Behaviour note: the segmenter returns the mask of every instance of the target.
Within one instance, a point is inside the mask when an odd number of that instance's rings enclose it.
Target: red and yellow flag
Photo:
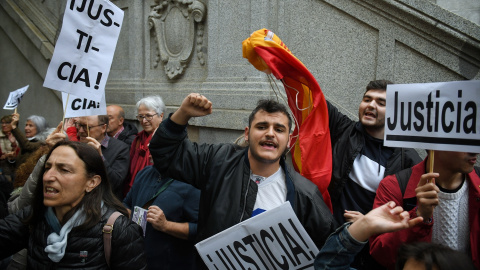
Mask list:
[[[325,203],[332,209],[328,187],[331,177],[332,159],[328,112],[325,98],[316,80],[302,62],[296,58],[282,41],[272,32],[266,29],[262,29],[255,32],[242,43],[244,57],[257,69],[268,74],[272,74],[283,83],[288,100],[288,104],[296,120],[296,127],[292,135],[297,140],[292,140],[293,147],[291,152],[294,168],[302,175],[317,185],[324,198]]]

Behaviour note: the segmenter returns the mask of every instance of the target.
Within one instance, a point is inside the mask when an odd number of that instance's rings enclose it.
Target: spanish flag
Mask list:
[[[293,145],[291,153],[294,167],[299,173],[317,185],[326,203],[332,211],[330,196],[327,189],[331,178],[332,159],[328,112],[325,98],[316,80],[302,62],[295,57],[284,43],[272,32],[266,29],[262,29],[255,32],[242,43],[244,57],[257,69],[268,74],[272,74],[283,83],[288,100],[288,105],[297,121],[292,136],[298,139],[290,141]]]

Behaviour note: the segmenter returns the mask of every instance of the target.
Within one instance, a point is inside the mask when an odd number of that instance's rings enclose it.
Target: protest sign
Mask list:
[[[29,86],[29,85],[26,86],[11,92],[10,93],[6,103],[3,108],[3,109],[10,110],[14,110],[19,104],[24,95],[27,90]]]
[[[387,100],[384,145],[394,147],[408,147],[437,150],[471,152],[480,152],[480,110],[480,81],[456,81],[452,82],[413,84],[396,84],[387,86]]]
[[[200,255],[207,266],[211,269],[313,269],[313,262],[318,252],[317,248],[300,223],[288,201],[282,205],[274,209],[265,212],[229,228],[209,238],[202,241],[195,245]]]
[[[64,15],[62,28],[56,44],[53,56],[47,71],[43,86],[60,91],[70,93],[74,95],[99,101],[104,93],[105,86],[109,73],[124,14],[123,11],[107,0],[86,0],[80,1],[68,0]]]
[[[62,92],[63,109],[65,109],[65,113],[64,117],[66,118],[86,116],[95,115],[107,115],[106,106],[105,96],[103,95],[100,101],[97,101],[85,98],[78,97],[73,95]]]

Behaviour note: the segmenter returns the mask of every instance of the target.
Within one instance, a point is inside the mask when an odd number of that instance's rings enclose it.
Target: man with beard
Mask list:
[[[292,120],[285,106],[273,100],[261,100],[250,115],[248,127],[245,128],[244,139],[248,144],[247,148],[232,144],[193,144],[187,137],[186,125],[191,117],[200,117],[212,113],[212,103],[204,96],[192,93],[186,97],[178,110],[162,122],[150,142],[150,151],[154,161],[154,165],[161,174],[193,185],[201,191],[197,237],[197,242],[205,239],[253,216],[277,207],[287,201],[291,204],[296,216],[319,249],[336,226],[332,216],[317,187],[285,164],[284,158],[290,138]]]
[[[393,174],[403,169],[411,167],[420,162],[420,158],[415,150],[411,149],[387,147],[383,146],[386,103],[386,87],[393,82],[386,80],[375,80],[368,84],[359,107],[359,121],[354,121],[338,111],[339,110],[328,101],[329,123],[332,147],[332,178],[328,189],[331,197],[334,217],[340,225],[348,221],[354,221],[359,215],[368,213],[372,208],[378,186],[380,182],[385,176]],[[375,269],[379,266],[368,254],[368,244],[351,266],[360,269]]]

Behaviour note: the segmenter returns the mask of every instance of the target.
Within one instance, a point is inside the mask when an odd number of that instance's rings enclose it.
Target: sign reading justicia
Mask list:
[[[438,150],[470,152],[480,152],[480,81],[456,81],[452,82],[413,84],[401,84],[387,85],[387,103],[385,127],[385,146],[408,147]]]

